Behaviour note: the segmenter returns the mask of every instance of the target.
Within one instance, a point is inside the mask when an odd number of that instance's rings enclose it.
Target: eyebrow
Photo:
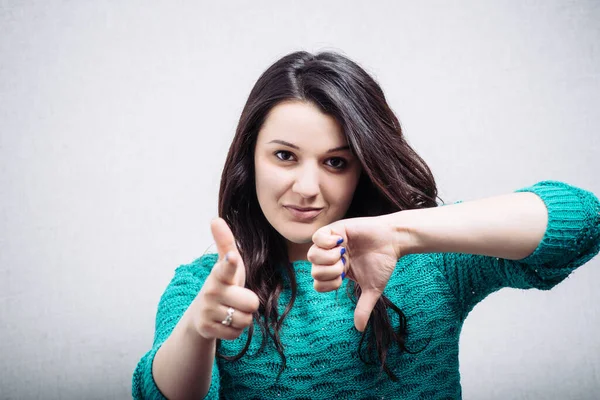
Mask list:
[[[291,143],[281,140],[273,140],[269,142],[268,143],[268,144],[275,143],[287,146],[295,149],[300,150],[301,149],[297,146]],[[331,153],[333,152],[345,150],[349,150],[350,149],[349,145],[345,145],[327,150],[327,153]]]

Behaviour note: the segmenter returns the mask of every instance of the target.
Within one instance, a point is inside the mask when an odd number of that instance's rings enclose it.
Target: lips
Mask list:
[[[309,221],[317,217],[321,212],[324,208],[304,207],[288,206],[284,206],[288,211],[296,220],[303,221]]]

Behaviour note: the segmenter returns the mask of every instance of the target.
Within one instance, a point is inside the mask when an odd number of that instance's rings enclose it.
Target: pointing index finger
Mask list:
[[[216,274],[217,279],[223,283],[229,285],[235,285],[235,275],[237,270],[237,266],[238,258],[237,254],[233,252],[229,252],[225,254],[223,259],[218,261],[214,270]]]

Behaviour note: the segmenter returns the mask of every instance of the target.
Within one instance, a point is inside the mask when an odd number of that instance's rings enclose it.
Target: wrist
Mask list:
[[[415,214],[419,210],[403,210],[389,215],[391,227],[393,234],[393,243],[394,249],[398,257],[408,254],[419,253],[423,252],[423,244],[419,235],[419,231],[416,224],[417,219]]]

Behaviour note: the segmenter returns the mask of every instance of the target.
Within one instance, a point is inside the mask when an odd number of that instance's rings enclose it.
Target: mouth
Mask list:
[[[322,212],[323,208],[306,207],[288,206],[283,206],[296,220],[303,221],[309,221],[315,218]]]

